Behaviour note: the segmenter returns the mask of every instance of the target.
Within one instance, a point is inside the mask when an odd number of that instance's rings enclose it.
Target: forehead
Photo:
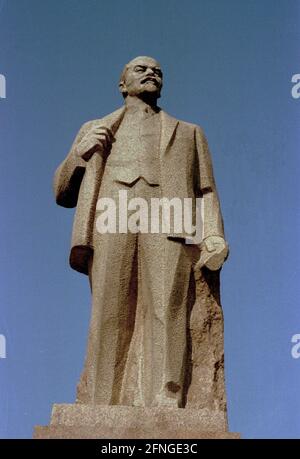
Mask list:
[[[160,65],[155,59],[148,57],[140,57],[134,59],[130,62],[127,64],[127,68],[130,69],[132,69],[136,67],[136,66],[153,67],[161,69]]]

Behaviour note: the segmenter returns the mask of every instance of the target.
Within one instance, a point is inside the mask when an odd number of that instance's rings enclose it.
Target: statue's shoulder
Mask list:
[[[179,124],[181,128],[187,131],[193,132],[196,130],[203,132],[203,129],[199,125],[192,123],[179,119],[178,119],[164,111],[165,110],[162,110],[163,116],[169,120],[169,121],[175,122]]]
[[[183,129],[185,129],[186,132],[192,134],[196,136],[196,139],[198,139],[201,141],[206,138],[203,128],[199,125],[197,124],[184,121],[180,121],[180,123]]]
[[[124,111],[124,107],[122,107],[115,110],[115,111],[108,114],[101,118],[99,118],[87,121],[82,125],[81,130],[85,131],[96,126],[108,126],[119,119],[122,115]]]
[[[203,130],[201,126],[197,124],[185,121],[179,120],[180,124],[186,129],[190,131],[197,131],[203,134]]]

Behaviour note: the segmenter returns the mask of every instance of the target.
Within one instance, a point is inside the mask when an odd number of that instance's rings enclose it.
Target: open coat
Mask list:
[[[171,199],[175,197],[180,198],[202,198],[202,232],[203,238],[212,235],[224,237],[223,224],[207,141],[201,128],[195,125],[175,119],[160,109],[161,124],[160,161],[162,196]],[[109,128],[115,134],[122,120],[125,110],[125,106],[101,119],[90,121],[84,124],[79,131],[68,155],[55,172],[54,187],[57,204],[66,207],[77,207],[74,220],[70,258],[70,264],[73,269],[88,275],[88,262],[93,253],[92,236],[97,202],[105,165],[105,158],[96,152],[87,163],[78,156],[76,150],[78,145],[86,133],[94,126],[101,126]],[[169,234],[170,237],[183,239],[191,235],[183,234]]]

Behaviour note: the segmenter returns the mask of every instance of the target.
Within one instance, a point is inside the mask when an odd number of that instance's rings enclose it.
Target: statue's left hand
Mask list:
[[[203,241],[200,246],[201,253],[200,258],[195,267],[195,270],[199,270],[203,267],[206,266],[209,270],[214,271],[220,269],[223,264],[227,258],[229,254],[229,249],[228,245],[224,239],[220,236],[207,236]]]

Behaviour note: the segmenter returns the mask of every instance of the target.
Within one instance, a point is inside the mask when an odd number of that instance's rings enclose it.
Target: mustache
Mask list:
[[[158,87],[160,84],[159,80],[155,77],[153,76],[149,76],[144,78],[141,81],[142,84],[147,82],[150,81],[154,82]]]

